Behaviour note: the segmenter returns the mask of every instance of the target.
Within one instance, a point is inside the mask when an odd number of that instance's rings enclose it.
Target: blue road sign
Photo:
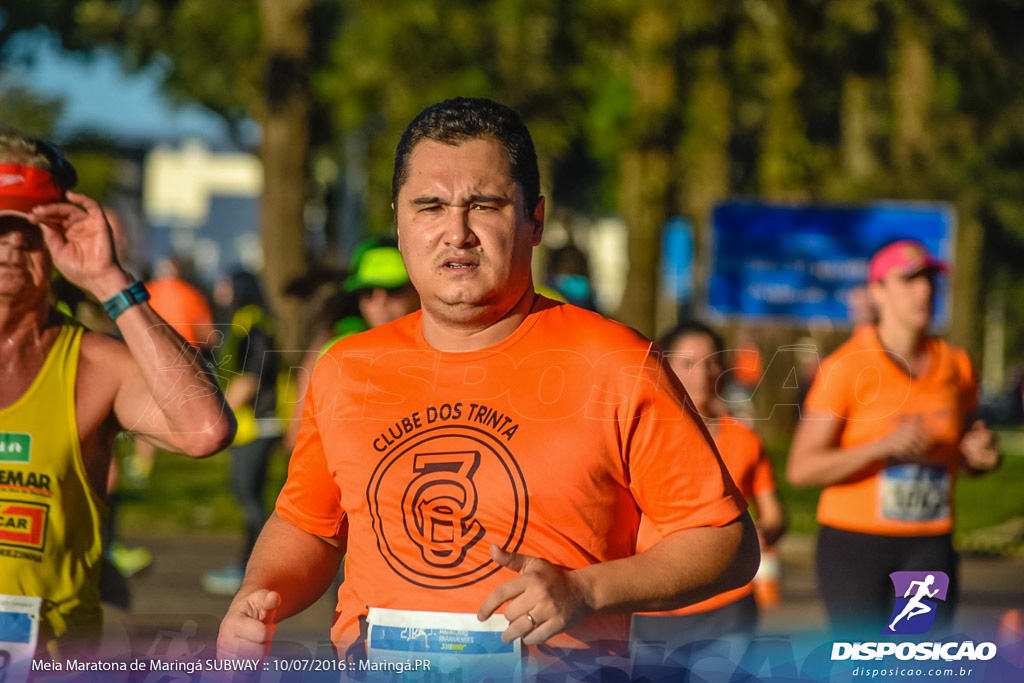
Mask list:
[[[708,312],[715,317],[739,317],[750,320],[782,320],[798,323],[828,322],[843,324],[849,321],[846,302],[850,290],[865,283],[868,260],[878,248],[898,239],[912,238],[920,241],[934,254],[952,264],[955,217],[952,207],[945,203],[889,202],[852,206],[817,205],[794,206],[749,202],[726,202],[714,208],[708,290]],[[948,316],[946,278],[939,278],[936,302],[936,327],[944,327]]]

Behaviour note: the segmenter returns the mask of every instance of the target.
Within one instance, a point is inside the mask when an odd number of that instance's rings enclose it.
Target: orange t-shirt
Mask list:
[[[205,337],[211,330],[213,318],[210,308],[203,294],[196,288],[184,281],[176,278],[162,278],[145,284],[150,294],[150,307],[191,344],[200,347],[208,345],[210,341]]]
[[[516,575],[490,560],[490,544],[573,568],[633,555],[641,510],[650,517],[662,535],[693,527],[726,525],[742,513],[746,504],[729,477],[700,420],[685,404],[685,390],[645,339],[632,330],[587,311],[542,298],[511,336],[487,349],[462,353],[438,352],[422,338],[420,312],[338,342],[317,362],[307,394],[302,425],[276,510],[279,516],[312,534],[338,538],[348,533],[348,554],[332,637],[342,655],[362,640],[360,628],[369,607],[475,614],[490,591]],[[594,615],[546,644],[559,648],[583,650],[608,647],[625,657],[629,614]]]
[[[748,500],[765,493],[775,491],[775,482],[772,466],[759,436],[741,422],[733,418],[716,420],[717,431],[714,435],[714,442],[723,461],[742,495]],[[732,603],[752,593],[753,586],[752,582],[738,588],[724,592],[702,601],[675,610],[645,613],[658,616],[682,615],[706,612]],[[638,532],[637,551],[641,552],[649,548],[663,538],[647,517],[643,515]]]
[[[924,464],[874,463],[842,482],[826,487],[819,498],[818,521],[826,525],[855,532],[894,536],[940,535],[952,531],[953,489],[962,458],[959,444],[966,418],[976,405],[977,391],[973,369],[965,352],[933,337],[927,340],[928,367],[921,376],[913,378],[882,349],[873,326],[858,331],[824,362],[806,398],[804,420],[827,414],[843,421],[838,446],[848,448],[875,441],[910,419],[919,419],[932,442]]]
[[[756,386],[762,377],[763,365],[759,350],[754,345],[744,345],[734,350],[734,360],[732,370],[735,380],[745,386],[752,387]]]

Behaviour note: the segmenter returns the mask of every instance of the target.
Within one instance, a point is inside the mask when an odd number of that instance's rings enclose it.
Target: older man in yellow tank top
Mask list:
[[[0,600],[38,598],[38,650],[56,658],[72,653],[87,654],[96,648],[102,624],[98,585],[101,550],[100,532],[113,435],[123,428],[158,446],[197,457],[213,454],[231,442],[235,420],[195,350],[148,306],[148,292],[121,267],[114,252],[109,225],[99,205],[88,197],[68,191],[75,183],[75,171],[50,144],[0,128]],[[54,266],[73,284],[96,296],[116,324],[123,341],[86,330],[51,307],[50,282]]]

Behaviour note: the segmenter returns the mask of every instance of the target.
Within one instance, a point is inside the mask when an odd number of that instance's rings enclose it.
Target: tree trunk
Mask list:
[[[711,230],[711,213],[715,204],[727,198],[729,194],[729,145],[732,132],[730,112],[731,96],[721,64],[719,48],[705,48],[700,55],[685,119],[684,132],[678,155],[682,181],[680,204],[681,211],[691,219],[694,227],[693,294],[694,302],[702,305],[707,299],[707,269]]]
[[[633,94],[633,114],[629,129],[623,136],[623,150],[620,156],[619,201],[620,211],[629,231],[628,244],[629,272],[617,318],[649,336],[656,335],[660,269],[661,231],[667,218],[671,167],[671,147],[667,134],[678,99],[676,76],[670,60],[677,36],[677,31],[667,4],[656,2],[641,9],[634,18],[630,28],[631,87]]]
[[[772,200],[805,201],[808,197],[807,185],[803,163],[810,144],[805,136],[806,125],[797,106],[796,92],[802,78],[801,70],[794,60],[788,47],[787,14],[783,2],[774,1],[762,3],[761,9],[753,15],[763,38],[764,54],[770,73],[764,82],[767,101],[767,112],[759,142],[758,169],[760,192],[764,198]]]
[[[871,85],[869,79],[853,74],[847,74],[843,81],[840,144],[844,182],[851,180],[857,183],[862,183],[877,172],[878,162],[871,147],[875,131],[870,93]]]
[[[907,11],[901,17],[897,33],[895,68],[892,78],[894,118],[895,125],[892,154],[897,176],[907,179],[914,177],[914,170],[921,167],[927,149],[934,82],[934,67],[932,55],[919,27],[920,18]]]
[[[669,154],[663,149],[631,150],[623,153],[621,166],[620,203],[623,218],[628,228],[629,270],[625,289],[617,318],[650,337],[657,334],[656,326],[661,228],[666,219],[666,188],[669,171]]]
[[[956,204],[957,222],[954,268],[950,274],[952,305],[948,335],[950,342],[965,349],[977,365],[981,359],[981,322],[979,313],[982,309],[982,270],[981,257],[984,245],[984,234],[983,227],[977,215],[977,209],[980,198],[969,196],[977,193],[966,193]]]
[[[261,155],[264,168],[264,188],[262,201],[261,230],[264,258],[263,284],[279,322],[278,341],[290,362],[301,356],[302,336],[300,309],[284,297],[283,288],[287,282],[306,271],[304,207],[307,178],[311,100],[309,80],[310,38],[309,14],[312,0],[261,0],[262,46],[265,72]]]

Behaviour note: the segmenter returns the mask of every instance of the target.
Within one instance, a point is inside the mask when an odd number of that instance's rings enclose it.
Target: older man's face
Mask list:
[[[0,297],[24,296],[33,291],[43,291],[48,287],[52,267],[52,263],[39,227],[20,217],[7,215],[0,217]]]
[[[543,228],[543,200],[531,215],[527,214],[521,186],[512,177],[500,143],[484,137],[453,146],[430,141],[419,142],[410,154],[408,179],[398,192],[395,210],[400,246],[409,276],[419,293],[423,310],[456,323],[504,316],[532,286],[530,270],[532,248],[539,244]]]

